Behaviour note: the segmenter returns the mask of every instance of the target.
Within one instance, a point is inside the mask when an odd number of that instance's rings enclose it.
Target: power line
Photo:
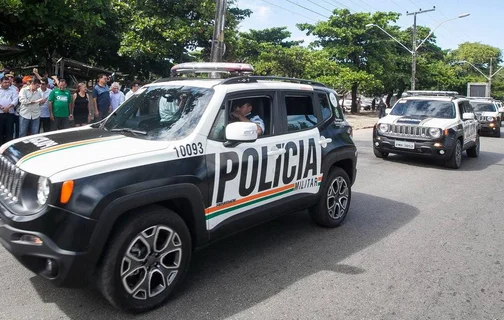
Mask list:
[[[306,16],[283,7],[272,3],[265,0],[260,0],[270,5],[284,10],[297,15],[305,18],[314,22],[318,22],[312,18]]]
[[[312,3],[317,6],[327,11],[332,13],[332,10],[328,9],[323,6],[322,6],[311,0],[306,0],[311,3]]]
[[[338,1],[334,0],[332,0],[334,3],[344,8],[349,10],[350,12],[354,11],[355,13],[355,10]]]
[[[361,5],[357,3],[352,0],[348,0],[351,2],[363,9],[366,10],[368,10],[366,8]]]
[[[379,11],[379,10],[375,8],[366,2],[362,0],[358,0],[363,3],[367,6],[371,8],[371,9],[375,11]]]
[[[293,4],[306,10],[316,14],[323,17],[327,19],[328,19],[330,18],[326,16],[317,12],[299,4],[290,0],[285,0],[288,2]]]

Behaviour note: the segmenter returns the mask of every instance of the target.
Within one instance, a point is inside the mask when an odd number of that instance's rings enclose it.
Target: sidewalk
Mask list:
[[[350,123],[354,130],[369,128],[371,128],[375,125],[378,120],[378,118],[377,113],[373,113],[368,111],[365,111],[358,114],[354,114],[346,113],[345,116],[346,120]]]

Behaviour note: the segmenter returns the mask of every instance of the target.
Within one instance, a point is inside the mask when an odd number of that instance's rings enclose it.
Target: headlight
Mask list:
[[[495,118],[491,116],[489,116],[485,119],[490,122],[496,121],[495,120]]]
[[[389,125],[387,124],[382,124],[384,123],[380,124],[379,123],[378,130],[380,133],[384,133],[388,131],[389,129]]]
[[[50,190],[50,183],[49,179],[44,177],[40,177],[38,180],[37,189],[37,200],[40,205],[44,205],[47,201],[49,196]]]
[[[438,128],[429,128],[428,132],[431,137],[435,138],[439,138],[441,135],[441,130]]]

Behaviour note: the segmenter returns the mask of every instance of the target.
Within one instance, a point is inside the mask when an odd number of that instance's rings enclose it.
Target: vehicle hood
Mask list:
[[[426,117],[410,116],[406,116],[398,115],[400,116],[392,115],[388,115],[381,119],[378,123],[394,124],[399,125],[413,125],[427,127],[445,128],[451,125],[456,123],[456,119],[450,119]]]
[[[2,155],[24,171],[38,175],[49,177],[58,172],[96,162],[100,162],[164,149],[168,147],[169,143],[165,141],[153,141],[140,139],[89,127],[85,127],[81,129],[71,129],[20,138],[2,146],[0,150]]]

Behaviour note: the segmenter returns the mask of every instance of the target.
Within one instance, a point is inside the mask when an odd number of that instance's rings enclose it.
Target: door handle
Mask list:
[[[330,138],[324,138],[318,141],[319,146],[320,145],[327,145],[327,144],[332,142],[332,139]]]
[[[286,149],[282,148],[274,150],[272,150],[267,152],[267,155],[270,156],[281,155],[286,153]]]

